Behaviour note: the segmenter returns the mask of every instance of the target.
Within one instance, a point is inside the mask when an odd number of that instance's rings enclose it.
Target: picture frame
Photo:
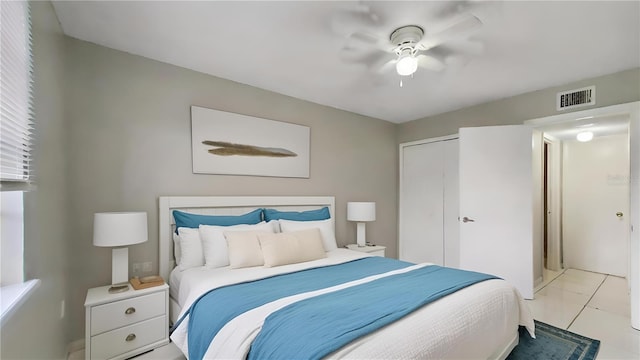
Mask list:
[[[196,106],[191,106],[192,154],[193,173],[200,174],[240,175],[280,177],[309,178],[310,128],[306,126],[271,120]]]

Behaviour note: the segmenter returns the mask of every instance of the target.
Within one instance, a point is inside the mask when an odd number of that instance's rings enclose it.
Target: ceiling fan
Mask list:
[[[482,53],[482,43],[467,38],[483,24],[479,19],[470,13],[456,14],[442,25],[439,31],[427,34],[423,26],[415,24],[406,25],[397,27],[386,37],[371,35],[383,25],[379,17],[368,8],[361,7],[356,14],[357,18],[351,17],[352,23],[358,22],[362,25],[360,29],[351,28],[345,45],[340,52],[343,60],[351,62],[364,63],[370,68],[382,73],[393,67],[399,76],[410,76],[416,72],[419,67],[434,71],[442,71],[445,67],[445,59],[467,53]]]

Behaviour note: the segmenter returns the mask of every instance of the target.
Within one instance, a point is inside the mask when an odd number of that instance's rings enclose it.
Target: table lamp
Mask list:
[[[112,284],[109,293],[123,292],[128,290],[128,246],[148,241],[147,212],[104,212],[104,213],[94,213],[93,245],[101,247],[113,247],[112,252]]]
[[[350,221],[357,221],[357,243],[358,247],[362,247],[366,246],[365,231],[365,222],[371,221],[375,221],[376,217],[376,211],[375,202],[348,202],[347,207],[347,219]]]

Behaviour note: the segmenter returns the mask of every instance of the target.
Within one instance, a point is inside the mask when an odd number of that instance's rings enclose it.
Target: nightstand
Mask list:
[[[369,245],[362,247],[358,247],[358,245],[356,244],[350,244],[346,246],[346,247],[351,250],[363,252],[368,253],[374,256],[378,256],[383,257],[385,256],[385,251],[386,247],[384,246],[373,245]]]
[[[129,284],[129,291],[113,294],[108,293],[109,286],[100,287],[89,289],[85,302],[86,315],[85,344],[85,359],[125,359],[169,343],[168,301],[169,293],[167,284],[139,290],[134,290]]]

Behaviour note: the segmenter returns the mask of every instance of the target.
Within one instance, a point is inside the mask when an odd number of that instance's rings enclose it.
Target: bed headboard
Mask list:
[[[198,214],[221,215],[240,215],[259,208],[272,208],[284,211],[300,211],[316,209],[327,206],[331,215],[331,221],[334,227],[335,211],[334,213],[335,201],[334,196],[164,196],[159,198],[159,274],[168,283],[171,270],[175,267],[175,263],[173,247],[173,232],[175,228],[175,223],[172,213],[173,209]]]

